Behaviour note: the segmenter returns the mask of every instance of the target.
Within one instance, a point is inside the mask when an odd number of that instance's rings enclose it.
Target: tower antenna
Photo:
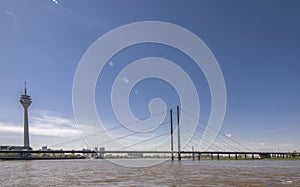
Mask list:
[[[25,82],[24,80],[24,92],[26,96],[27,94],[26,81]]]

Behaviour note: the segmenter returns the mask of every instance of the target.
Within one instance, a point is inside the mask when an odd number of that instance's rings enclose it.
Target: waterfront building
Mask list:
[[[3,151],[19,151],[28,150],[32,150],[32,149],[30,146],[29,148],[24,146],[0,146],[0,150]]]

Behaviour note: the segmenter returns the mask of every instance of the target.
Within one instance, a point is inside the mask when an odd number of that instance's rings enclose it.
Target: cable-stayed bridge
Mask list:
[[[250,149],[238,141],[232,138],[221,131],[210,126],[210,131],[206,131],[208,124],[184,110],[179,111],[179,107],[177,105],[176,122],[173,123],[173,117],[172,108],[170,111],[170,118],[161,123],[153,132],[122,131],[121,135],[115,137],[111,140],[104,140],[93,146],[109,147],[117,141],[121,141],[126,142],[126,145],[118,149],[98,150],[85,149],[81,150],[63,150],[58,148],[81,141],[92,139],[95,137],[99,137],[103,133],[119,131],[125,128],[122,125],[110,127],[102,131],[98,131],[93,134],[89,134],[82,137],[67,140],[50,146],[51,150],[30,150],[26,149],[22,150],[0,150],[0,153],[18,153],[26,158],[32,154],[42,154],[46,153],[53,154],[93,154],[97,155],[112,154],[137,154],[160,155],[164,157],[169,157],[173,160],[177,159],[181,160],[182,157],[200,160],[204,158],[215,159],[221,159],[225,157],[229,160],[238,158],[249,159],[269,157],[276,158],[292,158],[299,157],[299,152],[265,151],[255,151]],[[147,146],[159,142],[166,141],[170,141],[167,143],[169,147],[154,149],[147,149]],[[191,136],[188,142],[181,145],[181,136]],[[206,142],[203,138],[204,132],[208,138],[214,139],[214,143]],[[180,118],[179,113],[184,113],[190,117]],[[200,144],[206,145],[207,149],[205,150],[200,150]],[[164,113],[154,114],[157,115],[167,115]],[[144,137],[139,139],[135,137]],[[194,128],[197,122],[196,128]]]

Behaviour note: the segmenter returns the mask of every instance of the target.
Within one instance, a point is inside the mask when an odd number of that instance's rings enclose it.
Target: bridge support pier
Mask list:
[[[180,121],[179,108],[178,104],[177,107],[177,123],[178,137],[178,158],[179,162],[181,159],[181,155],[180,140],[180,123],[179,125]]]
[[[170,130],[171,136],[171,153],[172,151],[171,156],[171,160],[174,161],[174,155],[173,150],[174,152],[173,143],[173,120],[172,113],[172,109],[170,109],[170,120],[171,132]]]

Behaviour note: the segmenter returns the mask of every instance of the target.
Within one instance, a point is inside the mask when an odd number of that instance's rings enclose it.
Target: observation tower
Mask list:
[[[32,102],[30,97],[28,94],[27,96],[26,80],[24,83],[25,88],[24,86],[24,94],[20,96],[20,100],[19,100],[22,105],[24,109],[24,148],[30,149],[29,140],[29,133],[28,116],[28,109]]]

